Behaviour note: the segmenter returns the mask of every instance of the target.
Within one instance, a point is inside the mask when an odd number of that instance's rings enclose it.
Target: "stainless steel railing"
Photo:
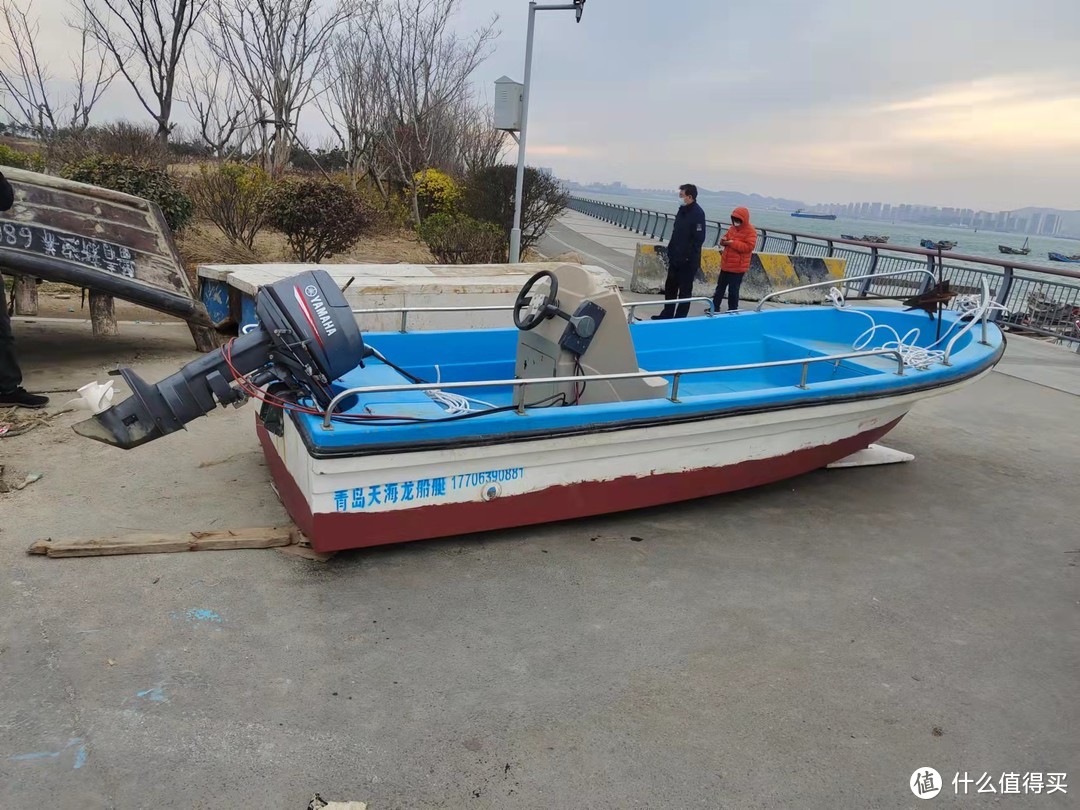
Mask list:
[[[845,258],[848,275],[862,280],[858,295],[895,295],[902,292],[918,293],[926,290],[931,282],[927,277],[922,288],[902,278],[895,271],[935,270],[961,292],[977,292],[982,278],[989,282],[995,303],[1008,311],[995,310],[990,319],[1030,331],[1080,343],[1080,272],[1065,268],[1052,268],[1016,261],[925,249],[873,244],[860,241],[758,227],[758,251],[804,256]],[[571,196],[570,209],[634,231],[647,238],[663,241],[669,237],[674,214],[630,207]],[[706,246],[715,247],[728,222],[708,221]],[[631,212],[648,211],[644,219],[628,217]]]
[[[683,376],[701,374],[796,366],[802,366],[799,388],[806,389],[809,366],[815,363],[832,362],[869,357],[893,357],[897,362],[896,376],[904,376],[904,358],[898,349],[876,349],[816,357],[723,366],[675,369],[660,371],[645,371],[549,378],[475,381],[356,387],[341,392],[332,399],[325,412],[322,426],[323,430],[332,430],[333,414],[342,400],[354,395],[414,391],[453,390],[500,387],[511,387],[514,392],[513,408],[523,416],[528,408],[524,398],[525,388],[532,385],[568,384],[639,379],[670,379],[669,401],[677,404],[680,380]]]
[[[488,306],[412,307],[396,307],[352,309],[351,312],[356,315],[401,314],[399,332],[408,333],[408,316],[412,313],[439,313],[489,311],[512,311],[515,305],[490,305]],[[622,307],[628,311],[627,319],[629,324],[634,322],[634,315],[637,308],[662,306],[682,303],[703,302],[707,303],[706,317],[714,316],[713,299],[703,296],[682,299],[632,302],[623,302]]]

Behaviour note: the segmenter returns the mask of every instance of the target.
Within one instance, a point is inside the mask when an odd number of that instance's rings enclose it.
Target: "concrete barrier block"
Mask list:
[[[772,292],[801,285],[843,278],[846,265],[846,259],[793,256],[784,254],[754,253],[740,292],[741,299],[755,301]],[[639,244],[637,248],[630,290],[640,294],[662,294],[667,274],[666,246]],[[694,285],[693,296],[712,296],[720,271],[721,253],[720,249],[705,249],[702,254],[702,266]],[[827,299],[828,287],[823,287],[784,296],[782,300],[789,303],[822,303]]]

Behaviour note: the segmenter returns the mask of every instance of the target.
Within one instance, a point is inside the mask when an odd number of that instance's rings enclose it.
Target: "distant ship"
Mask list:
[[[1022,248],[1017,248],[1005,245],[999,245],[998,248],[1000,253],[1010,255],[1027,255],[1030,253],[1029,240],[1026,238]]]
[[[790,215],[793,217],[825,220],[836,220],[837,216],[833,214],[823,214],[807,213],[802,209],[798,209]]]
[[[889,240],[889,235],[864,235],[861,237],[845,234],[841,234],[841,238],[856,241],[860,241],[877,244],[887,244]]]
[[[956,247],[957,243],[952,241],[944,240],[936,242],[926,239],[921,239],[920,244],[924,249],[933,250],[939,250],[944,251],[951,250]]]
[[[1069,256],[1056,252],[1049,252],[1048,256],[1051,261],[1062,262],[1069,262],[1080,263],[1080,254]]]

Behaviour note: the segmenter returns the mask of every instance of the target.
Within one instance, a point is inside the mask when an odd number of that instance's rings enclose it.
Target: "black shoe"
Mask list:
[[[650,318],[652,320],[662,320],[671,319],[667,317],[669,316],[660,315],[655,315]]]
[[[18,407],[36,409],[45,407],[50,401],[48,397],[27,392],[24,388],[20,387],[9,393],[0,393],[0,407]]]

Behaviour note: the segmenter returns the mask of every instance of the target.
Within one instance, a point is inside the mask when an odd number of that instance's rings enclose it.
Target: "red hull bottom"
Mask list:
[[[865,448],[889,432],[899,422],[899,418],[885,425],[827,445],[804,449],[781,456],[738,463],[722,467],[565,485],[494,500],[436,505],[382,513],[311,513],[307,500],[288,471],[261,422],[257,422],[257,430],[277,492],[294,522],[318,552],[329,552],[458,535],[618,512],[711,496],[772,483],[813,471]]]

